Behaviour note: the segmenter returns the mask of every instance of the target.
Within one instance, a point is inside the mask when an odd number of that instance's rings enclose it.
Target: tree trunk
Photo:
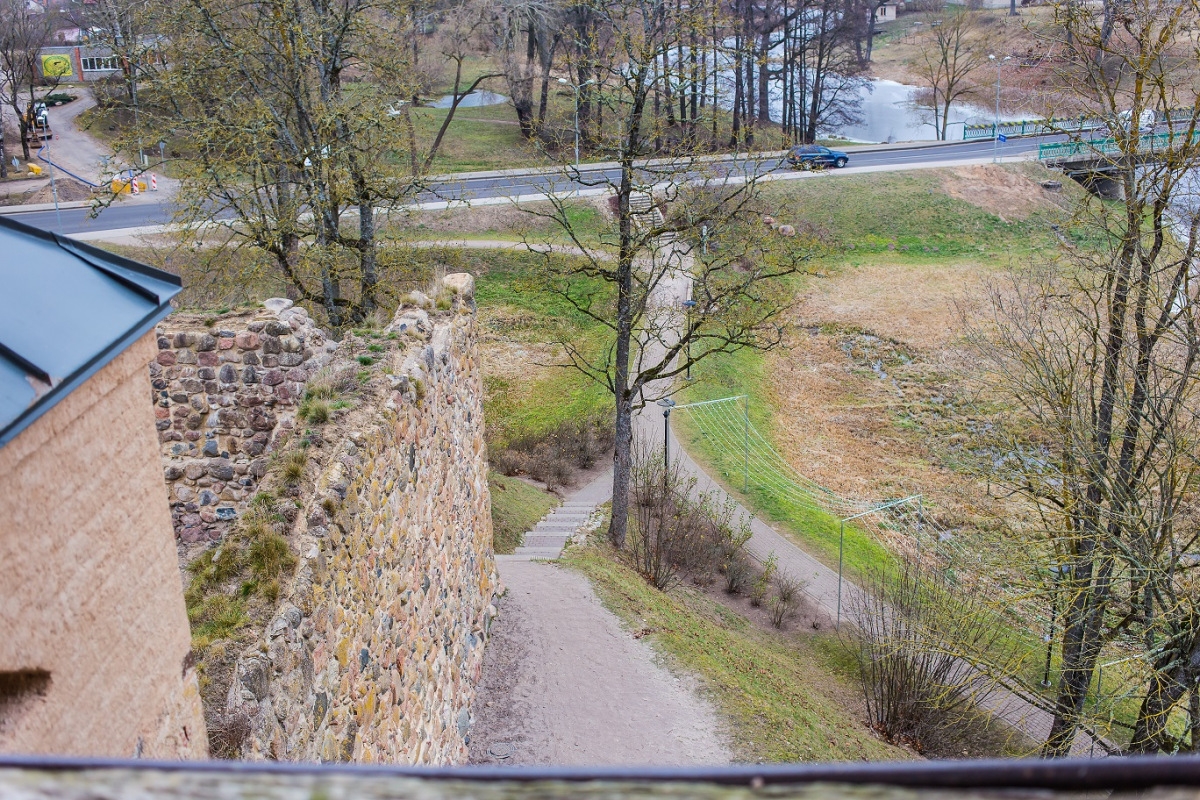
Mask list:
[[[1055,758],[1069,755],[1100,652],[1100,630],[1105,604],[1098,601],[1098,594],[1110,567],[1101,564],[1094,586],[1076,591],[1066,615],[1062,659],[1063,667],[1059,685],[1054,720],[1042,753],[1044,758]]]
[[[734,73],[734,93],[732,113],[732,126],[730,146],[737,149],[741,142],[742,111],[744,99],[744,95],[742,75],[742,66],[743,56],[740,37],[735,40]],[[714,69],[714,85],[716,84],[718,72]],[[717,92],[714,88],[714,110],[717,106],[715,100]]]
[[[759,50],[760,66],[758,76],[758,124],[769,126],[771,122],[770,115],[769,74],[767,67],[769,57],[770,39],[770,31],[761,34]]]
[[[615,334],[615,363],[613,379],[615,406],[614,476],[611,518],[609,535],[613,546],[619,549],[624,548],[627,537],[629,492],[631,470],[632,426],[632,407],[635,394],[630,388],[630,365],[633,336],[633,310],[635,239],[630,201],[633,190],[633,158],[631,153],[636,153],[636,147],[632,147],[623,155],[622,178],[617,193],[619,236],[619,250],[616,268],[617,300]],[[636,145],[637,129],[632,125],[629,135]]]
[[[876,28],[876,12],[882,6],[882,2],[873,6],[868,16],[866,33],[865,56],[862,60],[864,64],[872,62],[873,44]]]
[[[1142,703],[1129,746],[1129,752],[1151,754],[1167,749],[1162,738],[1171,712],[1195,683],[1200,671],[1200,641],[1192,641],[1188,652],[1181,652],[1176,648],[1172,648],[1159,660],[1163,668],[1175,665],[1166,671],[1156,669]]]
[[[609,536],[611,544],[618,549],[623,549],[626,543],[629,511],[629,496],[632,461],[632,405],[628,399],[620,399],[616,405],[613,490]]]
[[[360,281],[361,289],[360,311],[358,316],[363,319],[374,313],[378,305],[376,295],[378,279],[377,270],[377,253],[375,237],[374,205],[364,183],[360,192],[359,211],[360,222],[359,229],[359,248],[361,277]]]

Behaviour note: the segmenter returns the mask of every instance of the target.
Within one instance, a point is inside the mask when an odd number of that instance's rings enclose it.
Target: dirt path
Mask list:
[[[731,758],[718,733],[718,720],[711,706],[697,695],[692,681],[676,676],[658,664],[651,646],[634,638],[613,614],[602,607],[585,577],[551,563],[501,558],[501,576],[508,588],[484,661],[484,673],[470,745],[470,763],[516,765],[708,765],[728,763]]]
[[[507,588],[487,649],[470,742],[470,763],[497,765],[706,765],[729,763],[730,754],[719,732],[720,723],[711,705],[699,695],[694,681],[671,673],[661,665],[652,647],[626,630],[617,617],[602,606],[585,576],[550,563],[503,555],[497,559],[501,577]],[[607,472],[572,496],[580,500],[605,499],[612,474]]]

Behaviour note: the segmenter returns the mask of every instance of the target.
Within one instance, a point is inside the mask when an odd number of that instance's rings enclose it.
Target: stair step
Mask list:
[[[569,537],[532,536],[526,536],[522,547],[538,548],[559,547],[560,549],[568,542]]]
[[[523,547],[516,550],[512,555],[533,558],[558,559],[561,555],[561,548],[525,548]]]

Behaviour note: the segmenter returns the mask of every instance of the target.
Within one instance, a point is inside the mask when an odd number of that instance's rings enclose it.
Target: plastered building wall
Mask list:
[[[0,748],[2,752],[175,759],[207,756],[207,742],[194,669],[189,664],[190,641],[152,406],[146,402],[146,364],[157,356],[155,336],[148,333],[81,385],[0,450]]]

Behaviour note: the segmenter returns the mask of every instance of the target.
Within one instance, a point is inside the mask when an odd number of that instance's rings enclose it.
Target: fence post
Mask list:
[[[749,485],[749,456],[748,452],[749,448],[749,397],[747,393],[744,399],[744,492],[748,493]]]
[[[840,621],[842,601],[842,592],[844,553],[844,519],[839,521],[839,550],[838,573],[837,608],[835,628],[840,630]]]

